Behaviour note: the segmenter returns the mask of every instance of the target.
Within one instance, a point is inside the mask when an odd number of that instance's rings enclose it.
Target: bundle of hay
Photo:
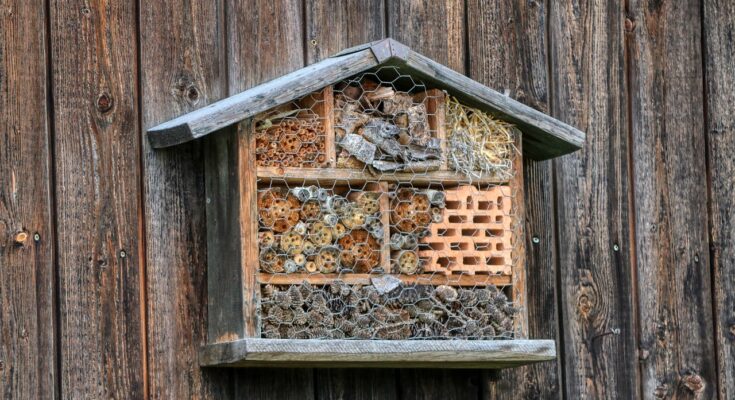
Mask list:
[[[448,162],[451,168],[471,178],[478,178],[483,175],[492,173],[506,177],[511,176],[513,158],[517,150],[514,144],[514,127],[510,124],[495,119],[480,110],[465,106],[459,103],[456,98],[448,97],[446,113]]]

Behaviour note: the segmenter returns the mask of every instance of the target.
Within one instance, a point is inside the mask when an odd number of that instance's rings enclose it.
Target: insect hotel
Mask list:
[[[582,132],[492,90],[413,51],[394,40],[388,39],[349,49],[329,58],[148,130],[149,142],[158,149],[200,139],[205,151],[208,258],[208,343],[200,352],[201,366],[342,366],[476,368],[506,368],[555,358],[554,340],[526,340],[525,280],[535,278],[524,274],[523,157],[547,159],[575,151],[585,140]]]

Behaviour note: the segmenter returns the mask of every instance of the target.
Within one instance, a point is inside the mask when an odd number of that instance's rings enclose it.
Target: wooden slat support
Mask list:
[[[524,177],[522,144],[522,133],[517,129],[513,129],[516,135],[515,144],[517,151],[513,161],[513,168],[514,176],[509,183],[512,200],[511,204],[512,228],[512,273],[512,288],[511,299],[522,311],[514,320],[515,332],[522,337],[528,337],[528,312],[526,308],[527,301],[526,284],[526,260],[525,237],[525,208]]]
[[[430,89],[414,96],[414,100],[418,102],[425,101],[426,108],[430,130],[434,132],[434,136],[440,140],[442,163],[441,170],[444,171],[448,170],[447,144],[446,119],[446,96],[443,91],[436,89]]]
[[[412,368],[505,368],[551,360],[556,356],[555,344],[553,340],[322,340],[297,339],[245,339],[230,342],[204,346],[200,352],[200,366],[227,366],[232,367],[257,366],[346,367],[389,367]]]
[[[324,127],[325,143],[325,151],[329,168],[336,168],[336,162],[335,136],[334,125],[334,110],[333,87],[330,85],[323,88],[323,89],[301,99],[300,105],[305,108],[309,108],[318,116]]]
[[[454,275],[432,274],[424,274],[412,275],[396,274],[395,276],[405,283],[409,284],[463,286],[468,287],[494,285],[499,287],[511,285],[511,276],[507,275],[470,275],[462,274]],[[371,284],[371,278],[381,276],[378,274],[320,274],[312,273],[276,274],[258,273],[258,282],[262,284],[287,285],[300,284],[305,281],[311,284],[320,285],[328,284],[336,280],[340,280],[348,284],[354,285],[356,284],[367,285]]]
[[[410,182],[421,185],[440,184],[467,184],[471,181],[464,175],[451,171],[438,171],[410,173],[387,173],[377,176],[372,176],[365,171],[355,169],[331,168],[309,169],[305,168],[257,167],[257,174],[259,182],[282,182],[304,184],[316,184],[329,185],[333,183],[361,185],[367,182],[383,181],[388,182]],[[491,174],[485,174],[472,179],[471,183],[480,184],[500,184],[507,181],[508,177]]]
[[[257,265],[258,256],[257,239],[257,210],[253,206],[257,192],[254,161],[254,144],[251,120],[247,120],[233,128],[207,139],[205,151],[205,170],[207,206],[208,284],[208,342],[213,343],[233,340],[247,336],[258,336],[256,313],[256,298],[257,288],[255,270],[252,266]]]

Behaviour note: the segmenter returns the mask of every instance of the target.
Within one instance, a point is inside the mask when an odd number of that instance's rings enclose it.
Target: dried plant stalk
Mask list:
[[[512,125],[495,119],[490,115],[479,110],[460,104],[456,98],[450,96],[447,101],[446,113],[448,160],[451,167],[455,170],[471,178],[478,178],[484,173],[493,173],[503,176],[510,177],[512,172],[512,162],[517,150],[514,144],[515,137]]]

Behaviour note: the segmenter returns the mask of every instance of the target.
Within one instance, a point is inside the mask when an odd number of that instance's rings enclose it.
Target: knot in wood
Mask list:
[[[195,102],[197,101],[199,97],[199,92],[198,90],[194,85],[187,90],[187,97],[191,102]]]
[[[624,23],[625,31],[629,33],[633,31],[635,29],[636,25],[636,24],[632,19],[628,18],[626,18]]]
[[[701,376],[693,372],[689,372],[682,376],[681,381],[681,386],[687,390],[694,394],[698,394],[703,392],[705,387],[705,383]]]
[[[653,394],[654,398],[658,399],[662,399],[666,398],[669,390],[668,384],[662,383],[656,387]]]
[[[98,97],[96,101],[96,107],[99,112],[104,113],[110,111],[113,107],[113,99],[110,94],[106,92],[102,92]]]
[[[24,245],[28,238],[28,233],[24,231],[20,231],[15,234],[13,238],[15,244],[20,246]]]

